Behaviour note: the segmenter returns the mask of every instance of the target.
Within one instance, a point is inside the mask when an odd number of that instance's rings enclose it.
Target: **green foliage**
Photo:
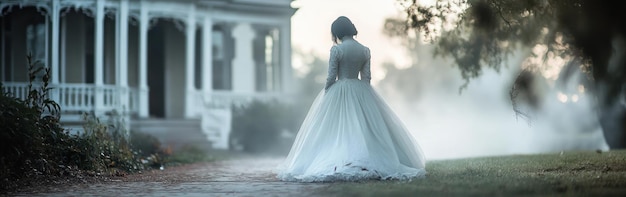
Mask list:
[[[133,149],[133,150],[137,151],[140,156],[145,157],[149,157],[153,155],[157,155],[162,153],[163,151],[161,143],[157,138],[151,135],[145,133],[139,132],[135,132],[131,131],[130,134],[130,143]]]
[[[525,68],[534,72],[549,66],[546,62],[549,58],[560,57],[572,57],[576,63],[567,65],[581,67],[582,71],[587,72],[594,83],[607,91],[595,92],[604,104],[611,104],[626,83],[626,63],[623,52],[618,52],[624,48],[626,35],[626,26],[616,18],[626,18],[625,4],[611,1],[571,0],[558,0],[550,1],[528,0],[523,1],[513,0],[498,1],[492,0],[437,0],[434,5],[423,6],[414,1],[400,0],[407,3],[406,9],[407,17],[405,30],[413,27],[439,46],[435,53],[440,55],[452,57],[461,71],[462,77],[467,80],[480,76],[483,66],[499,70],[504,60],[517,46],[532,47],[539,45],[547,47],[546,51],[535,55],[543,58],[544,62],[540,65],[531,65]]]
[[[233,107],[231,141],[232,139],[232,146],[242,146],[243,151],[254,153],[278,153],[283,154],[286,149],[288,151],[293,139],[282,137],[284,134],[288,134],[294,135],[298,128],[300,121],[296,119],[298,116],[289,104],[281,103],[276,101],[270,102],[253,101],[253,102],[244,106]]]
[[[595,107],[606,138],[611,148],[626,148],[626,124],[618,124],[626,121],[626,54],[626,25],[620,19],[626,18],[626,4],[615,1],[571,0],[553,0],[549,1],[535,0],[437,0],[434,5],[420,5],[416,0],[398,0],[405,3],[407,16],[403,23],[396,20],[389,21],[384,25],[395,28],[389,28],[389,35],[405,35],[409,29],[415,30],[437,46],[434,54],[452,58],[466,83],[461,88],[467,87],[470,80],[480,76],[484,68],[500,70],[511,53],[524,51],[527,58],[534,61],[526,61],[518,66],[522,69],[512,85],[509,94],[513,108],[517,115],[528,120],[531,118],[518,103],[527,103],[534,110],[541,106],[540,89],[533,85],[541,76],[541,71],[550,70],[552,66],[561,66],[556,85],[574,79],[580,73],[585,74],[579,82],[585,85],[586,93],[594,95]],[[550,65],[557,60],[564,60],[566,64]],[[403,29],[397,26],[402,23]],[[405,30],[404,34],[399,29]]]
[[[167,157],[167,162],[173,164],[183,164],[199,162],[211,161],[212,159],[208,154],[206,150],[203,149],[193,145],[188,145],[180,148],[173,152],[171,156]]]
[[[460,70],[462,78],[467,82],[471,79],[480,76],[483,66],[487,66],[497,70],[501,68],[504,59],[515,50],[515,46],[520,43],[532,46],[537,42],[555,40],[556,32],[550,31],[548,36],[542,33],[543,28],[553,27],[550,20],[546,20],[546,12],[529,13],[537,8],[528,6],[539,6],[531,1],[496,1],[438,0],[434,6],[421,6],[414,2],[406,9],[408,16],[408,27],[418,29],[429,41],[436,41],[437,47],[434,54],[452,57]]]
[[[170,148],[164,148],[159,140],[155,137],[149,134],[138,132],[132,131],[129,133],[130,137],[130,144],[134,154],[137,159],[142,163],[145,168],[149,167],[154,168],[161,168],[167,164],[171,163],[168,158],[173,156]]]
[[[157,139],[147,135],[133,135],[133,142],[147,140],[143,143],[152,143],[152,147],[137,142],[140,152],[135,151],[128,139],[129,135],[119,114],[114,112],[110,115],[108,123],[103,123],[93,115],[85,115],[84,131],[77,135],[72,135],[60,126],[59,119],[60,106],[49,96],[51,89],[48,85],[51,70],[41,67],[37,68],[38,62],[33,62],[32,57],[28,55],[29,75],[28,96],[23,100],[16,98],[10,93],[5,91],[0,82],[0,147],[0,191],[18,187],[20,181],[25,182],[50,176],[68,175],[77,175],[85,172],[91,175],[98,174],[117,174],[138,171],[161,166],[164,154]],[[33,84],[40,72],[44,72],[41,84]]]
[[[116,170],[120,170],[126,172],[132,172],[142,170],[144,169],[139,156],[131,148],[125,136],[116,131],[115,126],[101,123],[95,116],[86,114],[84,117],[85,123],[83,127],[83,132],[77,136],[76,147],[80,156],[77,164],[82,169],[100,172],[109,170],[109,172],[113,172]]]
[[[0,128],[2,128],[2,132],[0,132],[0,182],[3,183],[3,188],[8,187],[10,182],[16,179],[33,177],[37,175],[59,173],[60,169],[59,167],[68,162],[68,156],[60,151],[62,145],[71,141],[59,123],[59,112],[60,108],[58,104],[49,98],[48,94],[51,88],[47,86],[51,71],[47,68],[35,68],[38,62],[33,62],[30,54],[27,58],[29,69],[29,76],[30,82],[28,87],[29,92],[25,100],[18,99],[4,90],[0,84]],[[44,72],[42,85],[38,88],[32,83],[39,72]]]

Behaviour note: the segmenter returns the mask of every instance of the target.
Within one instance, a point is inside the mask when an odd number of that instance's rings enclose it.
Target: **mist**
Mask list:
[[[303,6],[294,16],[294,47],[303,51],[294,51],[294,65],[296,78],[306,77],[300,71],[319,70],[318,76],[307,75],[308,80],[319,79],[311,85],[305,85],[308,89],[301,88],[303,99],[316,95],[322,88],[328,66],[327,61],[330,44],[328,33],[329,24],[338,16],[345,15],[352,19],[359,30],[358,40],[369,47],[372,52],[372,84],[413,134],[423,150],[427,158],[431,160],[500,155],[546,153],[573,150],[608,150],[593,104],[593,95],[587,95],[588,91],[579,91],[579,76],[562,81],[563,85],[557,85],[558,72],[563,66],[550,66],[543,74],[545,81],[538,80],[534,82],[542,104],[540,108],[526,111],[531,115],[529,120],[516,115],[508,93],[514,81],[533,49],[520,49],[503,62],[502,69],[498,71],[488,68],[483,68],[480,77],[471,80],[466,88],[459,93],[459,89],[464,83],[459,70],[452,60],[433,57],[432,46],[425,44],[409,51],[405,48],[409,45],[407,39],[394,39],[382,33],[384,28],[384,19],[400,16],[394,1],[347,1],[333,2],[333,7],[326,1],[315,1],[301,0],[297,2]],[[338,4],[359,5],[359,9],[346,9]],[[319,10],[325,10],[321,15]]]
[[[432,46],[424,45],[406,55],[413,57],[414,65],[400,69],[391,65],[384,66],[387,71],[384,78],[375,86],[420,144],[427,159],[432,160],[501,155],[546,153],[573,150],[608,150],[597,116],[592,107],[592,97],[581,90],[578,76],[564,80],[563,85],[557,86],[548,79],[548,83],[533,83],[539,91],[542,106],[536,110],[528,110],[529,119],[517,116],[513,109],[509,95],[509,91],[520,70],[521,66],[529,52],[521,50],[509,58],[502,70],[484,69],[480,77],[471,80],[466,88],[459,90],[464,83],[457,68],[453,66],[453,61],[432,57]]]

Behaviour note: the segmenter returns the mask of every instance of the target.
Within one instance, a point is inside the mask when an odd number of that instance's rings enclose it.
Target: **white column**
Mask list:
[[[195,39],[196,25],[195,4],[191,4],[189,13],[188,13],[186,25],[186,78],[185,76],[186,81],[185,86],[186,90],[185,103],[186,108],[185,111],[185,117],[189,118],[193,116],[194,108],[193,97],[195,92],[194,83],[195,54]]]
[[[50,38],[50,30],[51,20],[52,20],[50,15],[45,15],[45,40],[44,61],[46,62],[43,62],[45,67],[47,68],[51,68],[51,64],[50,53],[51,53],[50,46],[51,45]],[[27,53],[31,53],[33,52],[29,52]]]
[[[94,54],[95,58],[94,69],[94,83],[96,87],[95,92],[95,105],[94,109],[97,116],[104,114],[100,109],[104,106],[104,96],[102,88],[103,84],[103,60],[104,40],[103,36],[104,30],[104,10],[105,0],[97,0],[95,14],[95,36]]]
[[[291,20],[286,20],[285,24],[280,27],[280,31],[279,35],[280,39],[280,51],[281,57],[280,62],[281,76],[280,74],[281,82],[281,91],[288,94],[292,93],[293,89],[292,69],[291,58],[292,54],[291,45]],[[278,77],[280,76],[275,76]]]
[[[49,69],[50,67],[50,77],[51,81],[50,82],[52,87],[58,86],[59,82],[59,29],[59,25],[60,19],[59,15],[60,9],[60,5],[59,0],[53,0],[51,9],[50,18],[50,22],[52,26],[51,39],[51,43],[50,64]],[[50,93],[50,98],[55,101],[60,102],[59,97],[60,93],[58,88],[54,88]]]
[[[117,39],[116,70],[116,84],[122,89],[119,93],[120,104],[122,108],[120,112],[131,110],[129,109],[128,76],[128,0],[121,0],[119,6],[117,17]]]
[[[52,3],[51,17],[52,29],[52,36],[51,65],[51,84],[55,85],[59,83],[59,24],[60,20],[59,19],[60,5],[59,0],[53,0]]]
[[[207,138],[212,144],[213,148],[220,149],[228,149],[228,138],[230,130],[230,118],[231,120],[230,108],[215,109],[215,107],[207,108],[203,107],[201,111],[202,116],[201,121],[202,130],[206,134]],[[212,82],[212,59],[213,55],[212,46],[212,32],[213,22],[211,16],[205,16],[203,21],[202,50],[202,69],[203,105],[211,102]]]
[[[147,41],[149,22],[148,12],[145,1],[141,1],[140,5],[139,38],[139,86],[139,117],[143,118],[147,118],[149,116],[148,112],[149,106],[148,92],[147,77]]]
[[[253,40],[255,36],[255,32],[252,28],[250,24],[246,23],[239,23],[233,30],[233,36],[235,40],[235,56],[232,64],[233,66],[233,91],[236,92],[247,93],[251,93],[255,91],[255,69],[254,65],[252,40]]]
[[[60,52],[61,52],[60,57],[60,74],[59,78],[61,84],[66,82],[66,61],[67,37],[67,17],[64,17],[60,27],[62,32],[61,35],[60,42],[61,47]]]
[[[202,60],[202,84],[204,96],[203,96],[205,104],[210,97],[210,94],[212,90],[212,75],[213,77],[212,70],[212,57],[213,53],[212,48],[212,32],[213,22],[211,16],[205,16],[203,25],[202,46],[202,55],[203,53]]]

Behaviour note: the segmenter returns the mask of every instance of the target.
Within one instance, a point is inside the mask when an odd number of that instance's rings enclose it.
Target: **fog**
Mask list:
[[[319,66],[321,71],[317,83],[324,83],[327,66],[328,50],[331,46],[329,32],[330,23],[338,16],[344,15],[352,19],[358,30],[357,40],[370,47],[372,54],[372,65],[373,85],[405,124],[419,142],[427,158],[432,159],[443,159],[498,155],[558,152],[570,150],[608,150],[596,113],[591,106],[593,98],[584,91],[579,91],[579,79],[574,77],[565,82],[563,86],[554,85],[562,65],[550,65],[542,74],[547,83],[536,83],[542,105],[537,111],[528,110],[532,117],[529,121],[515,114],[509,96],[511,86],[523,64],[533,49],[520,50],[508,58],[499,72],[485,67],[481,76],[471,80],[467,87],[459,94],[459,89],[463,84],[459,69],[455,68],[452,61],[432,57],[431,46],[425,45],[405,54],[407,40],[398,39],[394,40],[382,34],[385,18],[404,16],[394,0],[367,1],[347,0],[338,1],[312,0],[298,0],[293,3],[299,9],[293,17],[293,40],[294,48],[304,51],[304,59],[311,58],[312,54],[318,54],[322,65],[312,65],[310,61],[300,62],[302,58],[296,57],[298,52],[294,52],[294,67],[297,73]],[[306,95],[314,95],[324,86],[317,84],[318,88],[314,88]],[[392,69],[385,69],[391,65]]]
[[[414,59],[415,63],[413,67],[401,69],[393,73],[388,72],[383,80],[376,87],[419,142],[427,158],[431,160],[500,155],[542,153],[576,150],[608,150],[596,115],[591,106],[592,97],[584,93],[584,88],[579,88],[579,77],[573,77],[560,86],[553,85],[554,81],[545,84],[534,83],[540,91],[542,106],[537,110],[526,110],[531,115],[529,120],[515,114],[509,96],[509,90],[523,63],[528,51],[520,51],[508,59],[504,68],[498,72],[492,69],[484,68],[481,76],[471,80],[468,86],[459,93],[459,89],[463,83],[458,68],[453,67],[453,62],[432,57],[429,46],[424,46]],[[398,76],[393,74],[406,75],[414,75],[400,82],[384,83]],[[576,92],[570,94],[565,92]]]

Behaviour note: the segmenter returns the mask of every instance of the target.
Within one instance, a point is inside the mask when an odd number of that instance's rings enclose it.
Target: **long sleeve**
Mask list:
[[[371,72],[370,68],[371,56],[369,48],[366,48],[365,52],[366,54],[366,60],[364,65],[360,71],[361,80],[366,82],[369,83],[370,83],[371,79]]]
[[[336,82],[338,73],[338,67],[339,61],[341,57],[341,52],[338,48],[337,46],[333,46],[330,51],[329,65],[328,74],[326,82],[325,89],[326,90],[333,84]]]

